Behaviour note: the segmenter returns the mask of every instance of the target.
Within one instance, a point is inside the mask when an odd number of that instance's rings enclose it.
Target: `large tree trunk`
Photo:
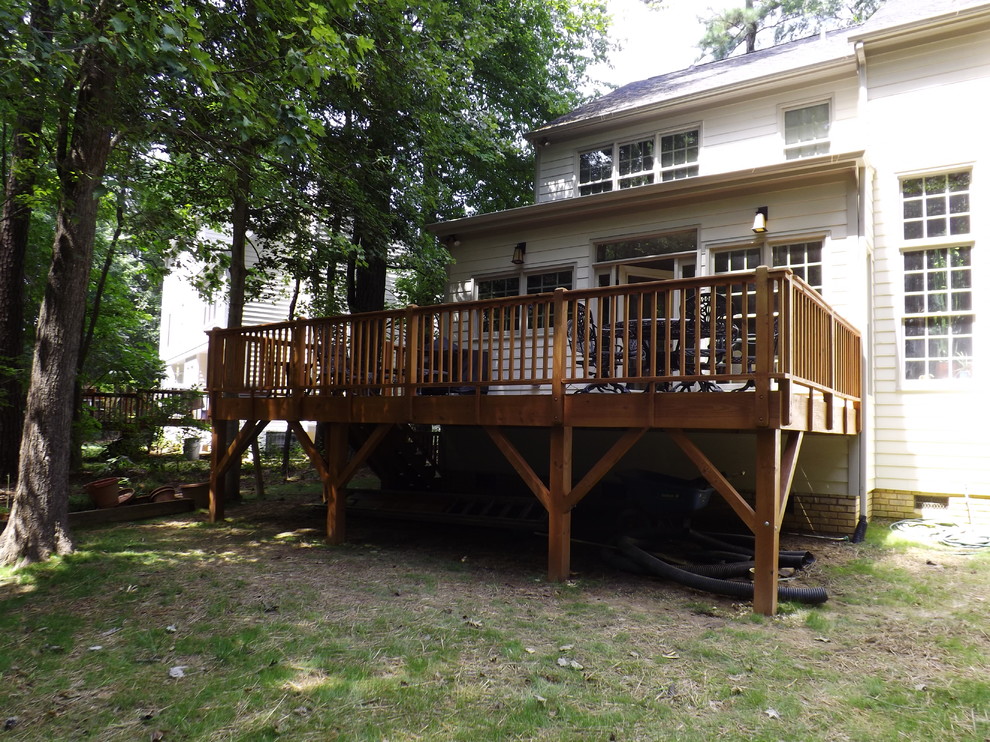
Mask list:
[[[110,111],[115,80],[114,71],[105,60],[91,58],[82,67],[69,147],[59,168],[61,194],[52,259],[40,312],[20,453],[20,475],[7,528],[0,537],[0,564],[25,563],[72,551],[72,542],[68,529],[69,468],[74,387],[89,273],[92,260],[97,214],[96,187],[100,184],[111,147]]]
[[[229,283],[227,327],[233,328],[243,325],[243,316],[246,288],[246,251],[249,220],[249,204],[252,182],[252,171],[249,157],[244,157],[239,163],[233,197],[231,255],[229,270]],[[240,487],[241,471],[240,459],[232,464],[225,477],[225,491],[228,501],[241,501]],[[238,421],[228,421],[227,426],[227,440],[231,441],[236,437],[238,430]]]
[[[0,230],[0,481],[16,480],[22,427],[24,419],[24,401],[21,380],[24,337],[24,299],[25,261],[32,210],[27,200],[33,193],[37,175],[35,164],[40,145],[46,99],[32,83],[33,73],[24,77],[24,95],[21,101],[21,112],[14,121],[8,177],[6,181]],[[32,23],[42,39],[51,29],[51,15],[48,0],[34,0],[31,9]]]

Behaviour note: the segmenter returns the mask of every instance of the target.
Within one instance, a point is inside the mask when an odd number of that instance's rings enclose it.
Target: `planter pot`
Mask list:
[[[119,495],[120,497],[119,477],[112,477],[95,481],[84,485],[84,488],[89,495],[93,505],[97,508],[108,508],[117,506],[120,502]]]
[[[180,485],[180,492],[182,497],[193,500],[194,504],[197,509],[205,509],[209,507],[209,482],[200,482],[202,483],[186,484]]]
[[[201,453],[202,443],[199,438],[188,438],[183,440],[183,453],[186,460],[193,461],[199,460]]]
[[[177,495],[174,488],[166,485],[155,489],[150,493],[149,497],[151,502],[162,502],[171,501],[177,499]]]

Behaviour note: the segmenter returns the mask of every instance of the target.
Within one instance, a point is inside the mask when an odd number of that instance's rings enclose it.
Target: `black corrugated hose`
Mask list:
[[[671,580],[689,587],[717,594],[740,598],[752,599],[755,587],[750,583],[742,583],[693,573],[666,563],[637,546],[631,538],[624,536],[617,541],[621,554],[651,574]],[[792,601],[811,604],[820,604],[827,601],[828,595],[824,588],[800,588],[778,585],[777,592],[778,599],[782,601]]]

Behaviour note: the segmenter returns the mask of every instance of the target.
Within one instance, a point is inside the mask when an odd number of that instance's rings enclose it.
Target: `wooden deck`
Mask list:
[[[757,537],[755,611],[775,613],[780,523],[804,434],[853,435],[861,432],[861,335],[791,271],[761,268],[754,272],[550,293],[213,331],[210,335],[208,391],[214,428],[211,518],[223,519],[223,474],[270,420],[286,420],[298,434],[324,483],[329,541],[344,539],[344,487],[394,424],[475,425],[483,428],[549,514],[548,556],[551,580],[569,575],[570,511],[649,430],[664,429]],[[755,431],[757,481],[754,507],[741,496],[685,433],[691,430]],[[584,427],[624,430],[613,447],[577,482],[572,481],[573,431]],[[512,425],[546,429],[551,464],[548,482],[537,475],[501,429]],[[299,422],[329,422],[327,455],[313,449]],[[376,426],[361,448],[349,456],[348,426],[357,423]],[[246,421],[232,440],[220,421]],[[626,393],[598,393],[596,385],[607,383]]]

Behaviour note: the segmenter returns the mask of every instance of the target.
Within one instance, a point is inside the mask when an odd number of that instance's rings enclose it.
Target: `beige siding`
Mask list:
[[[987,224],[987,140],[983,110],[990,88],[990,33],[982,32],[916,45],[901,51],[868,55],[869,85],[869,153],[877,172],[875,233],[874,406],[875,486],[880,489],[953,494],[990,492],[990,428],[985,424],[990,407],[985,390],[990,357],[990,335],[985,328],[990,314],[990,275],[986,253],[990,246]],[[972,238],[975,242],[974,276],[977,322],[975,380],[959,380],[904,383],[901,376],[902,249],[921,245],[903,241],[898,177],[906,174],[972,167]]]

